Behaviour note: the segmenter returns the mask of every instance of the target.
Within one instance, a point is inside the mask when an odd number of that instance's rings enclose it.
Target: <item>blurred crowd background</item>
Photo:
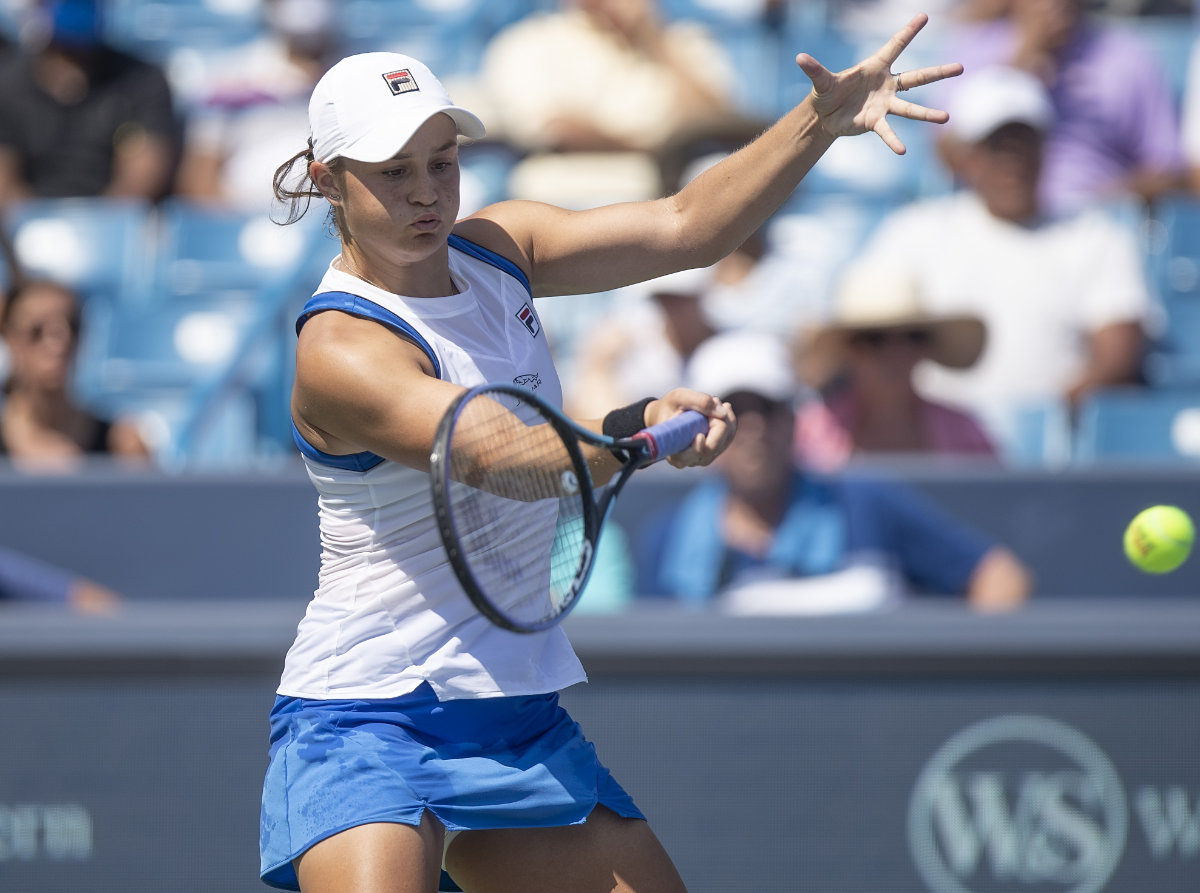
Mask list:
[[[399,50],[425,60],[489,126],[488,137],[464,149],[463,213],[510,196],[581,206],[668,194],[804,97],[810,85],[793,61],[804,50],[835,71],[868,54],[916,11],[929,11],[932,23],[902,59],[902,69],[948,59],[963,60],[975,98],[956,97],[957,86],[915,91],[913,101],[951,109],[949,127],[894,123],[909,152],[897,157],[873,137],[839,141],[763,230],[725,263],[683,279],[594,296],[546,299],[539,306],[575,411],[589,413],[681,379],[688,355],[708,336],[732,329],[772,330],[792,346],[801,383],[797,448],[806,461],[835,467],[868,452],[1046,466],[1133,459],[1194,460],[1200,456],[1200,225],[1193,173],[1200,168],[1200,64],[1192,72],[1197,20],[1184,0],[936,0],[931,9],[889,0],[6,0],[0,6],[5,94],[0,101],[0,211],[10,251],[4,284],[60,285],[61,363],[40,373],[17,311],[37,301],[10,301],[0,368],[7,379],[5,413],[23,410],[28,375],[70,376],[60,400],[103,428],[100,436],[76,418],[75,444],[173,467],[246,468],[293,458],[287,407],[294,315],[336,249],[320,221],[279,227],[270,184],[275,167],[306,145],[306,96],[332,59],[367,48]],[[0,415],[5,453],[27,467],[63,464],[51,428]],[[974,73],[997,66],[1034,77],[1052,106],[1045,115],[1020,85],[972,83]]]

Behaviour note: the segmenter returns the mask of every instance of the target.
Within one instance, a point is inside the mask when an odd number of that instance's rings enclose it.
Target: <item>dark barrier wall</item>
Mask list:
[[[759,619],[665,612],[567,620],[592,681],[565,692],[564,701],[650,817],[694,893],[785,891],[836,893],[1195,893],[1200,868],[1200,607],[1182,600],[1081,600],[1041,603],[1013,617],[981,618],[954,606],[913,604],[893,613],[853,617]],[[0,618],[0,890],[75,893],[79,890],[248,893],[262,888],[255,878],[258,792],[265,761],[266,716],[280,662],[301,609],[277,600],[242,604],[146,603],[108,620],[68,617],[52,610],[8,609]]]
[[[301,466],[240,475],[172,475],[122,472],[103,467],[72,477],[28,477],[0,468],[0,543],[88,574],[137,599],[282,598],[303,602],[310,597],[316,582],[318,546],[315,494]],[[1195,595],[1200,592],[1200,560],[1194,558],[1176,573],[1155,577],[1138,573],[1125,560],[1120,542],[1125,525],[1142,507],[1161,502],[1180,504],[1200,518],[1200,467],[1074,471],[1067,473],[1007,471],[953,467],[911,468],[896,471],[962,520],[1010,545],[1037,572],[1039,594],[1052,596]],[[638,525],[678,494],[698,473],[677,473],[663,466],[637,476],[617,503],[615,516],[636,538]]]

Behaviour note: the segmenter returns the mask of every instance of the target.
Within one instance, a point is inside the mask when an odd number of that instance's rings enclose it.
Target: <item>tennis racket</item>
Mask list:
[[[593,567],[601,530],[614,500],[634,471],[690,446],[697,435],[708,431],[708,419],[697,411],[687,411],[627,438],[615,439],[583,428],[527,389],[500,383],[472,387],[457,398],[440,421],[430,459],[432,498],[439,531],[452,568],[468,597],[489,620],[508,631],[528,633],[546,629],[561,621],[575,605]],[[602,486],[594,482],[592,466],[608,470],[613,454],[621,461],[618,469]]]

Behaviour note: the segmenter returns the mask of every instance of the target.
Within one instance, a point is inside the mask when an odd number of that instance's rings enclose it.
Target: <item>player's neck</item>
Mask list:
[[[448,256],[432,257],[413,263],[368,262],[350,246],[346,246],[334,263],[335,267],[355,277],[388,293],[407,297],[432,298],[449,296],[459,292],[450,274]]]

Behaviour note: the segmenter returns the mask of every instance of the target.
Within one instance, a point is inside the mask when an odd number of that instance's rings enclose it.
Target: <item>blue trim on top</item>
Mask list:
[[[383,457],[367,451],[352,454],[340,455],[328,454],[313,447],[300,433],[293,421],[291,425],[293,441],[302,454],[319,463],[344,470],[366,472],[385,461]]]
[[[330,291],[316,294],[307,301],[296,323],[296,331],[298,335],[305,324],[314,314],[327,310],[339,310],[359,317],[373,320],[397,332],[420,347],[431,361],[436,378],[442,378],[442,367],[430,344],[407,322],[395,314],[370,300],[347,292]],[[363,472],[368,471],[383,462],[384,458],[369,451],[343,455],[329,454],[316,449],[304,439],[293,422],[292,427],[293,440],[303,455],[321,464],[345,470]]]
[[[306,303],[296,323],[297,335],[312,315],[318,312],[333,309],[378,322],[397,332],[412,341],[424,351],[434,368],[435,376],[440,379],[442,375],[441,365],[431,345],[407,322],[397,315],[368,299],[346,292],[331,291],[316,294]]]
[[[461,236],[451,234],[448,238],[448,244],[452,247],[497,268],[518,280],[532,298],[532,288],[527,276],[514,262]]]

